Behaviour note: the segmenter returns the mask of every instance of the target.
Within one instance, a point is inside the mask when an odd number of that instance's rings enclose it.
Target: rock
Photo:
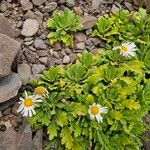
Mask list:
[[[20,44],[18,41],[16,41],[5,35],[0,33],[0,78],[8,75],[11,71],[11,66],[19,50],[21,45]]]
[[[111,9],[111,11],[114,15],[118,10],[119,12],[119,9],[114,3]]]
[[[80,42],[86,41],[86,37],[87,38],[85,34],[81,32],[79,32],[75,34],[75,39],[79,41]]]
[[[0,33],[6,34],[8,36],[13,38],[14,36],[14,31],[12,27],[11,26],[10,22],[1,14],[0,15]]]
[[[14,73],[11,73],[11,74],[7,76],[2,78],[1,80],[0,78],[0,103],[4,102],[16,96],[18,92],[18,91],[21,87],[22,86],[22,82],[18,74]]]
[[[21,63],[23,64],[18,64],[18,75],[19,73],[21,80],[22,78],[23,84],[25,84],[29,81],[31,74],[31,67],[26,63]]]
[[[125,2],[124,3],[125,5],[128,10],[133,11],[134,11],[134,9],[131,3]]]
[[[33,18],[37,19],[37,20],[41,25],[43,22],[43,15],[40,11],[36,11],[35,13],[34,11],[34,15],[35,17]]]
[[[35,19],[35,15],[34,14],[31,10],[28,10],[24,16],[25,19]]]
[[[75,53],[73,53],[69,55],[71,62],[71,63],[75,63],[77,57]]]
[[[18,141],[17,144],[17,150],[32,150],[33,145],[32,138],[32,131],[30,126],[28,125],[26,125],[23,130],[22,132],[21,130],[21,134],[20,132],[17,137]]]
[[[75,1],[73,0],[66,0],[66,5],[69,7],[71,7],[75,5]]]
[[[83,12],[81,8],[82,7],[74,7],[74,12],[78,15],[82,15],[83,13]]]
[[[50,12],[54,11],[57,7],[57,3],[55,2],[50,2],[52,3],[48,3],[42,10],[42,12]]]
[[[85,47],[85,43],[83,42],[81,42],[77,44],[76,47],[78,49],[79,49],[83,50]]]
[[[40,50],[36,53],[39,55],[37,56],[44,57],[48,55],[48,51],[46,50]]]
[[[0,120],[3,115],[1,111],[0,112]]]
[[[17,113],[17,111],[20,105],[18,104],[20,103],[16,103],[15,106],[14,104],[11,110],[11,113],[16,116],[19,116],[21,114]]]
[[[42,72],[44,69],[45,71],[45,65],[37,64],[33,64],[32,69],[33,74],[38,74]]]
[[[28,49],[26,49],[25,52],[25,56],[26,60],[30,63],[35,63],[36,61],[36,54],[30,50]]]
[[[93,55],[97,55],[99,50],[100,49],[95,48],[90,51]]]
[[[10,107],[6,108],[3,112],[2,111],[3,115],[5,115],[5,116],[10,114],[11,108],[12,107]]]
[[[96,23],[97,19],[96,17],[92,16],[86,16],[82,18],[81,21],[82,26],[83,24],[83,29],[88,29],[92,28],[95,23]]]
[[[1,12],[5,12],[7,9],[6,3],[2,3],[0,6],[0,10]]]
[[[98,9],[100,5],[103,0],[92,0],[92,9],[96,10],[97,9]]]
[[[8,128],[5,132],[1,132],[0,135],[0,149],[3,150],[17,150],[17,143],[16,145],[17,141],[17,133],[14,129],[13,131],[13,128],[12,127]]]
[[[39,58],[39,61],[44,64],[47,65],[48,57],[43,57]]]
[[[42,142],[43,138],[43,129],[41,129],[37,131],[33,139],[33,150],[42,150],[43,144],[42,145],[43,140]]]
[[[23,35],[27,37],[28,37],[32,36],[36,34],[39,28],[39,24],[37,20],[33,19],[29,19],[25,20],[25,21],[23,25],[23,28],[21,32],[21,35]]]
[[[46,0],[32,0],[32,3],[37,6],[39,6],[46,2]]]
[[[47,47],[47,46],[43,40],[38,38],[34,40],[34,45],[36,49],[46,49]]]
[[[67,55],[66,54],[63,58],[63,64],[67,64],[70,63],[70,57]]]
[[[21,6],[24,11],[29,10],[33,8],[33,4],[28,0],[22,0],[20,1],[21,5]]]

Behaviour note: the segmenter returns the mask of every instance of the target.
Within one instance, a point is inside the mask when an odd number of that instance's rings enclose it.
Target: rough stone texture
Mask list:
[[[20,2],[23,10],[25,11],[33,8],[33,4],[28,0],[21,0]]]
[[[56,2],[52,2],[50,3],[43,8],[42,11],[43,12],[50,12],[54,11],[57,7],[57,3]]]
[[[43,3],[47,1],[45,0],[32,0],[33,4],[37,6],[39,6],[43,4]]]
[[[11,70],[11,67],[12,63],[14,60],[20,48],[20,43],[17,41],[5,35],[0,33],[0,77],[3,77],[9,74]]]
[[[19,64],[18,67],[18,73],[20,76],[23,82],[23,84],[25,84],[29,81],[31,74],[31,67],[26,63],[21,63],[23,64]]]
[[[41,129],[37,131],[33,139],[33,150],[42,150],[42,146],[43,134],[43,129]]]
[[[97,19],[96,17],[92,16],[86,16],[82,18],[81,21],[82,26],[83,24],[83,29],[87,29],[92,28],[95,23],[96,23]]]
[[[13,38],[14,36],[14,31],[12,27],[11,26],[10,22],[1,14],[0,15],[0,33],[6,34],[8,36]]]
[[[44,69],[45,71],[45,66],[40,64],[33,64],[32,69],[33,74],[38,74],[42,72]]]
[[[11,128],[9,128],[4,132],[0,132],[0,149],[3,150],[17,150],[17,144],[16,146],[17,138],[17,132],[10,127]]]
[[[36,34],[39,28],[39,24],[37,20],[33,19],[28,19],[24,22],[23,26],[23,30],[22,28],[21,34],[27,37],[28,37],[32,36]]]
[[[31,127],[28,125],[26,125],[22,132],[19,134],[18,135],[17,140],[18,138],[17,146],[17,150],[32,150],[33,143],[32,140],[32,134]]]
[[[43,40],[38,38],[36,40],[35,38],[34,45],[36,49],[46,49],[47,47],[47,46]]]
[[[18,74],[14,73],[11,73],[11,74],[7,76],[0,79],[0,103],[4,102],[16,96],[18,92],[18,91],[21,87],[22,86],[22,82]]]

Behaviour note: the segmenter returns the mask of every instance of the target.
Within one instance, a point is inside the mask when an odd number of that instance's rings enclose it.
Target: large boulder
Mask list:
[[[19,75],[15,73],[11,73],[11,74],[7,76],[0,79],[0,103],[4,102],[14,97],[18,94],[18,90],[21,88],[22,84],[22,82]]]
[[[11,71],[11,66],[20,48],[21,44],[17,41],[11,38],[6,35],[0,33],[0,78],[5,76],[9,75],[9,74]]]
[[[14,31],[10,23],[4,16],[5,15],[0,14],[0,33],[6,34],[8,36],[12,38],[14,37]]]

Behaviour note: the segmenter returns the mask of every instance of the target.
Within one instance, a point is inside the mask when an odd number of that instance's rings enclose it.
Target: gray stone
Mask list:
[[[30,63],[35,63],[36,61],[36,54],[30,50],[29,49],[25,49],[25,56],[26,60]]]
[[[46,65],[48,61],[48,57],[42,57],[38,59],[40,60],[39,61],[44,64]]]
[[[77,44],[76,47],[78,49],[79,49],[83,50],[85,47],[85,43],[83,42],[81,42]]]
[[[88,29],[92,28],[95,23],[96,23],[97,19],[96,17],[92,16],[86,16],[82,18],[81,21],[82,26],[83,24],[83,29]]]
[[[133,11],[134,11],[134,9],[131,3],[125,2],[124,3],[128,10]]]
[[[23,28],[21,32],[21,35],[23,35],[27,37],[28,37],[32,36],[36,34],[39,28],[39,24],[37,20],[33,19],[29,19],[25,20],[25,21],[23,25]]]
[[[41,25],[43,22],[43,15],[40,11],[36,11],[35,13],[34,11],[34,15],[35,17],[33,18],[37,19],[37,20]]]
[[[48,55],[48,51],[46,50],[40,50],[37,52],[38,56],[43,57]]]
[[[0,10],[1,12],[5,12],[7,9],[6,3],[2,3],[0,6]]]
[[[63,58],[63,64],[67,64],[71,62],[69,61],[71,61],[69,56],[67,55],[66,54]]]
[[[41,129],[37,131],[33,139],[33,150],[42,150],[42,146],[43,146],[42,142],[43,138],[43,129]]]
[[[22,130],[24,131],[20,131],[22,132],[18,134],[17,139],[18,139],[17,144],[17,149],[15,150],[32,150],[33,145],[32,136],[32,131],[30,126],[28,125],[26,125],[24,129]]]
[[[23,64],[19,64],[18,67],[18,73],[20,76],[23,82],[23,84],[25,84],[29,81],[31,74],[31,67],[26,63],[21,63]]]
[[[2,78],[1,80],[0,78],[0,103],[4,102],[16,96],[18,92],[18,91],[21,87],[22,86],[22,82],[18,74],[14,73],[11,73],[11,74],[7,76]]]
[[[119,12],[119,9],[114,3],[111,9],[111,11],[114,15],[118,10]]]
[[[86,37],[87,38],[85,34],[81,32],[75,34],[75,39],[79,41],[80,42],[86,41]]]
[[[36,49],[46,49],[47,47],[47,46],[43,40],[38,38],[34,40],[34,45]]]
[[[32,3],[37,6],[39,6],[46,2],[46,0],[32,0]]]
[[[42,12],[50,12],[54,11],[57,7],[57,3],[55,2],[50,2],[52,3],[48,3],[42,10]]]
[[[100,5],[103,0],[92,0],[92,7],[94,10],[98,9]]]
[[[19,103],[15,103],[15,106],[14,104],[11,110],[11,113],[16,116],[19,116],[20,114],[21,113],[17,113],[17,111],[20,105]]]
[[[8,128],[7,129],[7,130],[3,132],[0,133],[0,149],[3,150],[17,150],[17,143],[16,145],[17,141],[17,132],[15,130],[14,131],[12,127]]]
[[[0,120],[3,115],[1,111],[0,112]]]
[[[20,48],[21,44],[17,41],[5,35],[0,33],[0,77],[2,77],[6,76],[10,73],[11,69],[11,66]]]
[[[33,8],[33,4],[28,0],[22,0],[20,1],[22,9],[25,11]]]
[[[75,1],[73,0],[66,0],[66,5],[69,7],[71,7],[75,5]]]
[[[11,25],[9,21],[3,16],[5,15],[0,14],[0,33],[6,34],[8,36],[13,38],[14,36],[14,30]]]
[[[34,74],[38,74],[44,71],[45,69],[45,65],[37,64],[33,64],[32,67],[32,73]]]

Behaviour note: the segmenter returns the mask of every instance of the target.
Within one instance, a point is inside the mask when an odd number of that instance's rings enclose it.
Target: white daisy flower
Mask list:
[[[134,42],[129,42],[131,43],[127,42],[125,43],[124,43],[120,46],[115,47],[113,50],[115,50],[119,49],[120,51],[120,55],[125,56],[131,56],[129,55],[134,56],[135,56],[136,52],[135,51],[137,50],[136,46]]]
[[[19,104],[20,104],[20,105],[17,111],[19,113],[20,111],[22,115],[23,113],[23,116],[27,116],[31,117],[33,117],[31,116],[36,114],[34,108],[39,105],[37,105],[38,102],[42,102],[41,96],[37,95],[28,96],[26,90],[25,93],[25,98],[22,98],[21,96]]]
[[[99,122],[98,123],[102,122],[103,121],[103,117],[100,115],[103,113],[107,113],[108,111],[107,107],[102,107],[101,105],[93,103],[95,104],[91,105],[90,104],[88,111],[90,115],[90,117],[92,120],[95,119]]]
[[[39,86],[35,88],[34,92],[35,96],[36,94],[39,95],[44,96],[48,96],[48,92],[49,93],[45,87],[43,86]]]

